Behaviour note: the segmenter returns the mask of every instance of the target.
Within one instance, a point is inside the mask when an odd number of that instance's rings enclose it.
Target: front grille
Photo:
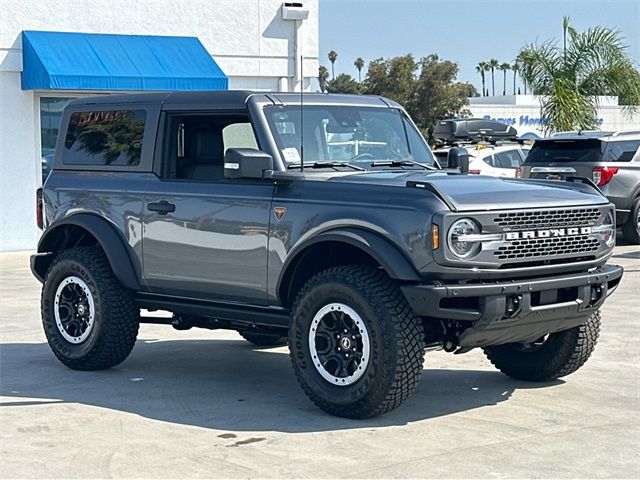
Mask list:
[[[493,252],[497,259],[502,260],[527,259],[531,258],[548,257],[563,255],[572,255],[585,254],[596,252],[599,248],[599,241],[591,235],[576,235],[578,236],[546,238],[526,239],[513,240],[497,249]]]
[[[541,210],[501,213],[493,221],[505,231],[531,230],[549,228],[590,226],[595,224],[601,214],[599,208],[581,208],[579,209]]]

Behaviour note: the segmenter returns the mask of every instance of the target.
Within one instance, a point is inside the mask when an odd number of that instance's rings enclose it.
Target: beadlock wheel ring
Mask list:
[[[364,374],[369,363],[370,353],[370,342],[366,325],[362,318],[353,308],[341,303],[331,303],[318,310],[311,323],[308,336],[310,353],[313,364],[317,371],[327,382],[337,386],[348,386],[358,381]]]
[[[79,344],[86,340],[89,336],[94,327],[95,321],[95,309],[93,297],[87,283],[82,279],[76,276],[70,276],[61,281],[56,291],[54,299],[54,315],[57,328],[64,339],[73,344]]]

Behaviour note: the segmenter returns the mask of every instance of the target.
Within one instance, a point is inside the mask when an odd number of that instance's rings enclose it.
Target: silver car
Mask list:
[[[617,226],[623,229],[625,240],[634,244],[640,244],[640,131],[614,132],[593,131],[583,132],[564,132],[536,141],[521,168],[522,177],[557,180],[565,180],[569,177],[581,177],[591,179],[616,207]]]

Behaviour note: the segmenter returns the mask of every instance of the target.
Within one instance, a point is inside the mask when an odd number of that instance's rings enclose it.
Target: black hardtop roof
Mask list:
[[[155,104],[162,105],[164,109],[191,107],[201,107],[211,105],[231,109],[244,109],[249,97],[259,97],[263,100],[278,105],[300,105],[300,93],[276,92],[261,92],[242,90],[227,90],[225,91],[180,91],[145,93],[135,93],[91,96],[79,98],[71,101],[68,107],[74,109],[102,105],[106,106],[128,104]],[[303,99],[304,105],[313,105],[330,104],[387,107],[401,107],[396,102],[376,96],[337,94],[305,93]]]

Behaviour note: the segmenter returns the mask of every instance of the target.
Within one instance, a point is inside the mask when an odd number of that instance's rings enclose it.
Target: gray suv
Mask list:
[[[569,132],[557,134],[549,138],[536,141],[521,168],[522,177],[560,180],[569,177],[581,177],[591,179],[602,191],[616,207],[617,226],[622,228],[626,240],[634,244],[640,244],[640,131],[616,132],[588,131],[590,132]]]
[[[573,373],[585,363],[598,341],[601,305],[620,283],[622,268],[607,264],[615,242],[614,207],[597,189],[585,184],[463,175],[457,170],[441,170],[417,128],[399,104],[380,97],[325,95],[299,94],[228,92],[172,92],[85,98],[70,103],[63,115],[52,171],[37,196],[38,220],[44,230],[31,269],[43,284],[41,306],[43,327],[51,349],[63,364],[77,370],[100,370],[122,363],[134,347],[140,322],[166,323],[176,328],[232,329],[259,347],[288,345],[295,375],[312,402],[331,414],[354,418],[371,417],[397,408],[414,391],[421,376],[425,349],[440,349],[459,354],[481,347],[493,364],[505,374],[528,381],[547,381]],[[448,164],[467,171],[465,150],[450,149]],[[141,309],[170,311],[174,316],[141,315]]]

